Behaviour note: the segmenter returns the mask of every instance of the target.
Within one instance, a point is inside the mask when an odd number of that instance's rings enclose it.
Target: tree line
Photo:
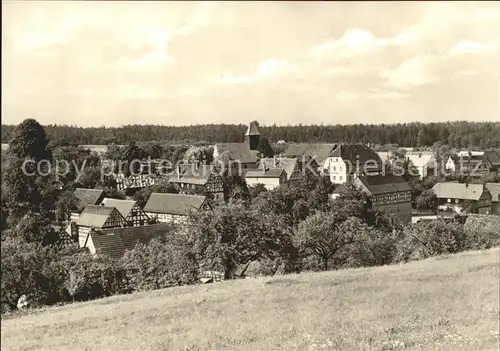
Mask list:
[[[259,126],[260,133],[271,141],[275,142],[281,140],[289,142],[326,142],[330,143],[341,142],[348,143],[397,144],[401,146],[416,147],[430,146],[439,141],[452,147],[457,148],[477,147],[483,149],[500,147],[500,122],[476,122],[458,121],[459,122],[382,124],[378,125],[368,124],[340,125],[294,125],[280,126],[276,125],[266,126]],[[160,141],[175,144],[202,142],[210,143],[243,142],[247,124],[206,124],[204,125],[178,126],[146,125],[130,125],[118,127],[83,127],[64,125],[48,125],[44,127],[48,137],[52,140],[65,140],[72,143],[81,144],[129,144],[133,142]],[[15,125],[2,125],[2,142],[7,144],[14,135]]]

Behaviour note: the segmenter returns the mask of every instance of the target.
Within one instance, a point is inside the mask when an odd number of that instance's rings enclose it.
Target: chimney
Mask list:
[[[179,162],[176,166],[177,179],[180,180],[180,171],[181,173],[180,168]]]
[[[273,160],[274,167],[276,167],[276,155],[275,157],[274,155]]]

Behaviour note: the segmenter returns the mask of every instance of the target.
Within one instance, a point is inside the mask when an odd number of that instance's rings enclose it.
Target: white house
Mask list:
[[[258,184],[264,185],[267,190],[272,190],[277,187],[287,182],[287,174],[283,168],[264,168],[266,169],[254,170],[250,170],[246,172],[245,177],[246,182],[248,186],[255,186]]]
[[[332,184],[344,184],[351,181],[358,176],[367,174],[372,175],[380,174],[382,167],[382,160],[376,152],[364,145],[360,144],[346,144],[344,145],[339,145],[330,152],[327,159],[323,165],[323,174],[328,175]]]
[[[411,165],[417,169],[420,179],[422,179],[426,177],[430,168],[437,168],[436,160],[435,156],[433,152],[427,152],[421,151],[423,152],[407,152],[406,156]]]

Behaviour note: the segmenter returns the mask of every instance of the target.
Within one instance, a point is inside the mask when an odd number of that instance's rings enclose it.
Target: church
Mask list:
[[[241,163],[242,169],[254,169],[258,168],[259,164],[258,162],[259,158],[260,133],[255,122],[251,122],[245,134],[245,143],[223,143],[215,144],[213,157],[216,159],[223,154],[227,154],[234,161]]]

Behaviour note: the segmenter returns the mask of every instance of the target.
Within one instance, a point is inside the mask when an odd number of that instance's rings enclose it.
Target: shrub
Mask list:
[[[443,220],[436,220],[434,221],[425,221],[409,225],[404,228],[398,238],[396,261],[408,261],[422,259],[437,255],[455,253],[464,250],[466,241],[464,233],[463,226],[455,221],[451,222]]]
[[[198,266],[196,262],[195,256],[181,238],[171,241],[163,238],[153,240],[147,245],[139,244],[132,250],[128,251],[122,259],[121,262],[127,273],[127,279],[131,287],[135,291],[139,291],[164,288],[181,285],[192,284],[197,282]]]

